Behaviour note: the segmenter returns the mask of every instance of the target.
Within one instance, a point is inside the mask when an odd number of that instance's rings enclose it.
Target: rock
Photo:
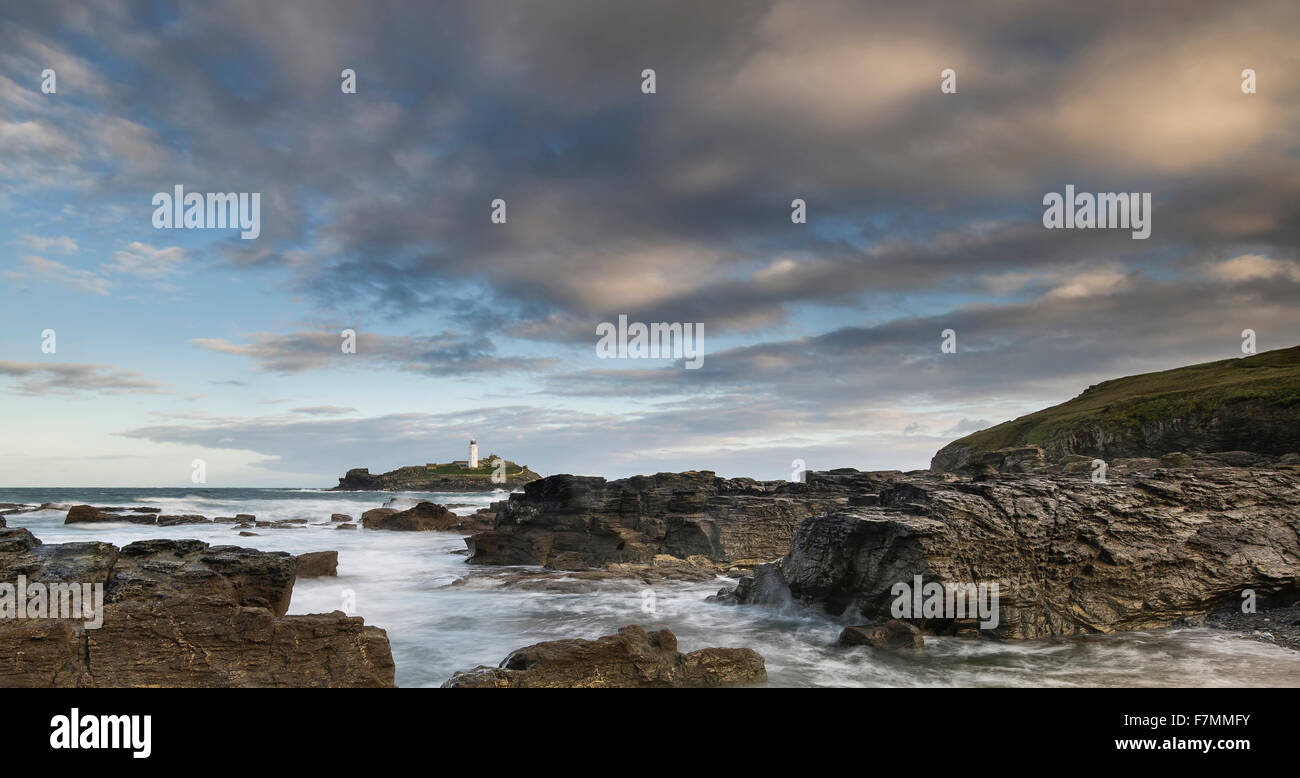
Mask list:
[[[118,548],[108,543],[72,543],[45,545],[24,529],[0,529],[0,581],[14,582],[20,574],[47,584],[60,581],[103,585],[104,602],[102,626],[87,629],[84,619],[0,619],[0,687],[109,687],[394,686],[394,668],[386,632],[340,613],[286,616],[298,561],[288,554],[227,546],[212,546],[196,540],[147,540]]]
[[[238,534],[243,537],[252,537],[261,536],[257,533],[246,531],[240,531]]]
[[[338,551],[321,551],[301,554],[297,556],[297,578],[303,578],[329,576],[337,576]]]
[[[708,648],[685,654],[678,652],[676,636],[666,629],[648,633],[639,625],[624,626],[617,634],[593,640],[574,639],[540,643],[512,652],[497,668],[481,667],[452,675],[443,688],[664,688],[733,687],[762,683],[767,680],[764,660],[757,652],[746,648]]]
[[[1095,483],[1087,476],[1047,475],[1002,475],[982,484],[918,474],[881,491],[881,506],[838,509],[802,523],[787,554],[777,563],[757,567],[754,581],[733,594],[743,602],[778,602],[784,597],[818,606],[834,616],[877,623],[891,618],[892,586],[922,577],[925,583],[998,584],[1000,605],[996,636],[1014,638],[1145,629],[1202,620],[1211,612],[1239,604],[1242,589],[1254,589],[1260,597],[1300,596],[1300,474],[1274,469],[1209,468],[1192,470],[1160,469]],[[942,617],[922,624],[927,632],[950,634],[962,625]]]
[[[286,613],[291,599],[296,567],[295,558],[286,552],[266,552],[235,546],[212,546],[199,540],[172,540],[159,539],[137,541],[122,547],[109,581],[107,601],[155,601],[172,596],[182,591],[188,596],[208,596],[235,604],[264,607],[280,617]]]
[[[849,487],[829,481],[810,484],[720,478],[710,471],[661,474],[609,481],[598,477],[556,475],[528,484],[523,491],[495,504],[493,528],[467,538],[471,564],[542,565],[555,569],[585,569],[620,563],[649,564],[657,554],[683,559],[698,555],[719,564],[736,566],[771,560],[785,552],[796,528],[805,518],[845,504]]]
[[[386,508],[375,509],[365,512],[362,517],[362,525],[368,529],[410,531],[458,530],[461,518],[440,504],[424,501],[409,509],[402,511]]]
[[[353,530],[357,529],[357,525],[350,523],[342,523],[335,527],[336,530]]]
[[[200,515],[161,515],[157,517],[157,524],[160,526],[172,526],[189,524],[212,523],[209,519]]]
[[[236,514],[235,518],[237,522],[245,523],[246,522],[253,522],[256,520],[256,516],[251,514]]]
[[[125,522],[147,524],[156,524],[158,517],[151,515],[152,509],[106,508],[98,508],[88,505],[76,505],[69,508],[64,524],[84,523]],[[134,511],[124,515],[122,511]]]
[[[839,636],[839,643],[846,645],[868,645],[879,648],[924,648],[924,639],[920,630],[912,624],[897,620],[892,620],[880,626],[867,625],[846,627]]]
[[[330,520],[332,522],[352,522],[353,518],[349,514],[333,513]]]

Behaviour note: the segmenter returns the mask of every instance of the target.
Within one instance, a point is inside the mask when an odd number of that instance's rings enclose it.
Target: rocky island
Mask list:
[[[442,492],[488,492],[496,489],[513,490],[542,477],[525,466],[492,454],[480,460],[476,441],[471,440],[469,459],[444,463],[431,463],[419,466],[407,466],[377,475],[370,473],[368,468],[355,468],[348,471],[330,491],[401,491]]]

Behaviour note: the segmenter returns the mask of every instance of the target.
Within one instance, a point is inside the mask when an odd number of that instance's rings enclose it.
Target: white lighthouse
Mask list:
[[[468,468],[474,469],[479,466],[478,449],[477,443],[475,439],[471,439],[469,446]]]

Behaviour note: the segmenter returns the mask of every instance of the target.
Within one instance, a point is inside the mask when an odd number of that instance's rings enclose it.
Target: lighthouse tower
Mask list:
[[[475,439],[471,439],[469,446],[468,468],[474,469],[479,466],[478,449],[477,443]]]

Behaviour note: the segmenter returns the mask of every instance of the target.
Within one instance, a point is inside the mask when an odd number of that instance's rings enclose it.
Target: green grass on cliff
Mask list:
[[[991,450],[1025,444],[1044,445],[1060,434],[1090,424],[1117,430],[1141,426],[1145,422],[1211,413],[1217,408],[1237,403],[1248,403],[1262,407],[1289,408],[1300,402],[1300,346],[1231,359],[1109,380],[1090,387],[1074,399],[971,434],[952,442],[944,448],[969,446],[977,450]]]

